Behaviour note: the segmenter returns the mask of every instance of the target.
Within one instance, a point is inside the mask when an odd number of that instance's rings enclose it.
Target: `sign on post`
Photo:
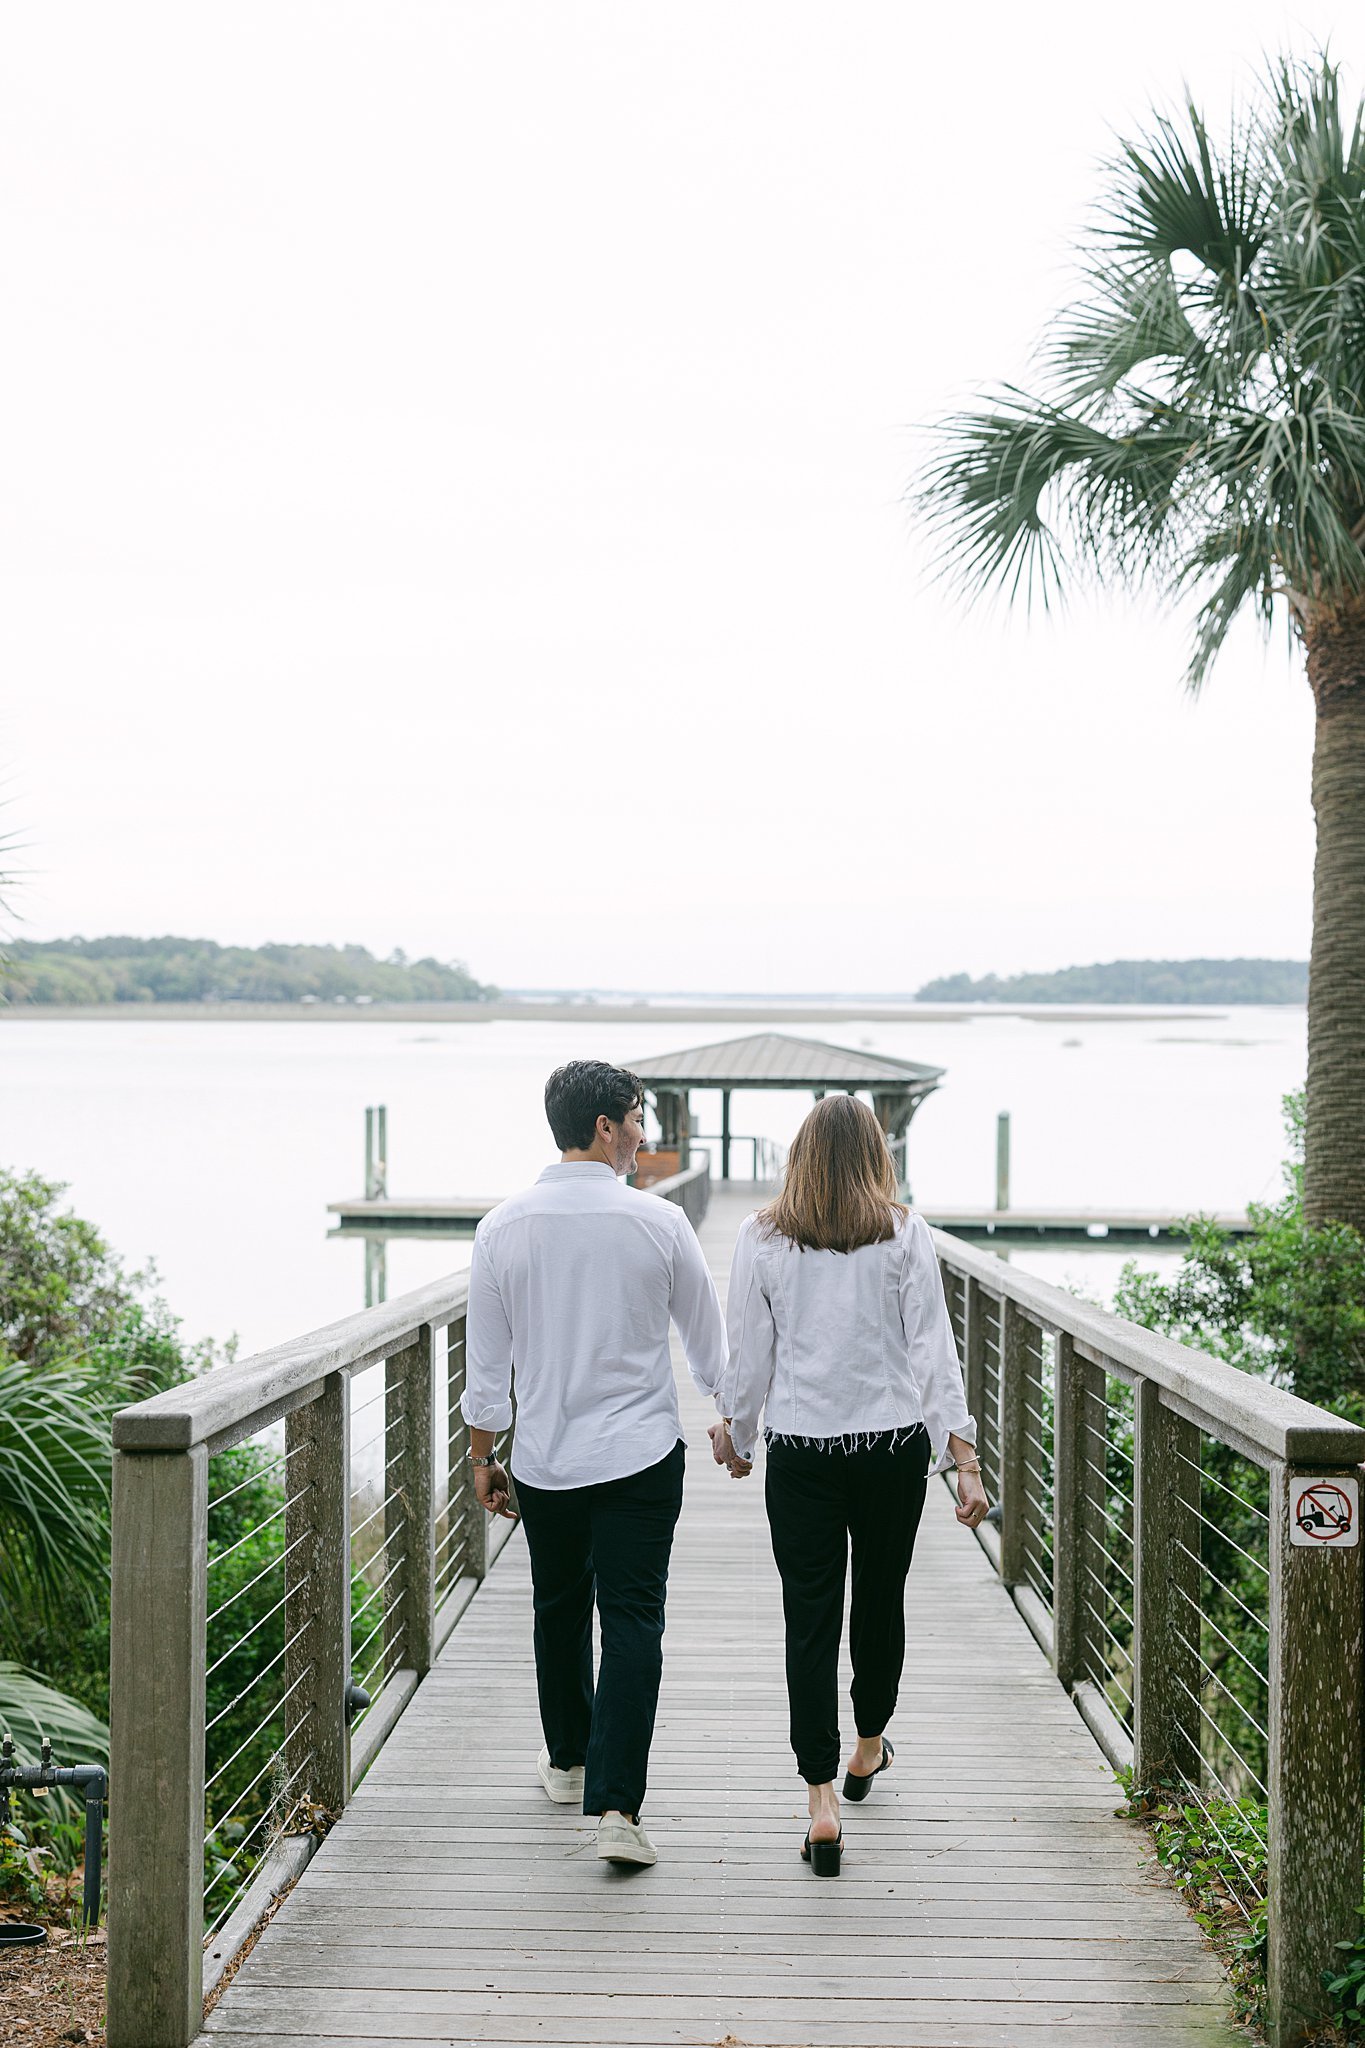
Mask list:
[[[1298,1476],[1291,1479],[1289,1489],[1289,1525],[1291,1545],[1301,1547],[1348,1548],[1358,1546],[1360,1539],[1360,1514],[1359,1481],[1355,1476],[1316,1477]]]

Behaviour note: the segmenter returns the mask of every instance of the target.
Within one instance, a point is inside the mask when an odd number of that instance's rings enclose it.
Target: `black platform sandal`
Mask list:
[[[811,1865],[812,1873],[817,1877],[838,1877],[841,1869],[842,1828],[834,1840],[811,1841],[809,1829],[801,1851],[802,1859]]]
[[[845,1776],[842,1795],[847,1801],[860,1802],[868,1796],[874,1778],[888,1768],[894,1757],[894,1746],[883,1737],[882,1748],[882,1761],[873,1773],[866,1775],[856,1775],[850,1771]]]

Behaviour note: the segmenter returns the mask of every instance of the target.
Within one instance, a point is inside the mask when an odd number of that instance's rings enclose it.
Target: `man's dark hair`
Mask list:
[[[615,1123],[622,1123],[631,1108],[644,1102],[644,1087],[637,1075],[600,1061],[574,1060],[554,1070],[545,1087],[545,1109],[553,1135],[560,1150],[587,1150],[595,1140],[597,1118],[603,1114]]]

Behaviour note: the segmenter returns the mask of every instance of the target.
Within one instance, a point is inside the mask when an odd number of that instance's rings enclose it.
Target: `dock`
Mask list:
[[[526,1546],[516,1531],[358,1791],[206,2021],[198,2048],[420,2048],[476,2043],[525,2048],[656,2048],[745,2043],[752,2048],[1039,2048],[1069,2036],[1078,2048],[1236,2048],[1221,1972],[1139,1828],[1114,1816],[1120,1796],[1112,1771],[977,1540],[955,1524],[946,1487],[933,1485],[910,1583],[906,1680],[893,1726],[898,1759],[865,1806],[848,1809],[845,1875],[822,1885],[799,1860],[806,1805],[787,1741],[781,1597],[764,1518],[761,1478],[736,1484],[711,1463],[704,1431],[710,1413],[677,1363],[690,1466],[670,1582],[664,1677],[646,1817],[661,1857],[653,1869],[625,1872],[596,1861],[591,1820],[546,1800],[534,1773],[539,1743]],[[714,1190],[700,1236],[722,1293],[748,1191]]]
[[[1022,1244],[1083,1247],[1176,1245],[1189,1242],[1189,1213],[1076,1207],[1067,1209],[962,1209],[923,1204],[920,1211],[931,1225],[970,1242],[1004,1245]],[[334,1235],[383,1239],[416,1236],[469,1238],[501,1197],[485,1196],[443,1198],[356,1198],[327,1205],[336,1220]],[[1248,1235],[1253,1227],[1245,1212],[1219,1212],[1210,1219],[1232,1236]],[[754,1206],[768,1197],[768,1185],[725,1184],[734,1198]]]

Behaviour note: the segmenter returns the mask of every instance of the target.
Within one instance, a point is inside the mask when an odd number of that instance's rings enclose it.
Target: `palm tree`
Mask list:
[[[944,423],[917,500],[943,544],[942,564],[970,591],[1001,587],[1010,599],[1050,601],[1076,573],[1199,600],[1187,681],[1197,691],[1239,614],[1250,609],[1266,631],[1279,613],[1302,645],[1317,713],[1312,791],[1317,827],[1309,1017],[1305,1198],[1309,1222],[1344,1221],[1365,1232],[1365,436],[1365,127],[1344,109],[1336,66],[1279,60],[1259,103],[1237,115],[1220,146],[1193,104],[1177,119],[1154,115],[1148,134],[1120,147],[1083,249],[1083,285],[1039,353],[1039,396],[1011,387]]]

